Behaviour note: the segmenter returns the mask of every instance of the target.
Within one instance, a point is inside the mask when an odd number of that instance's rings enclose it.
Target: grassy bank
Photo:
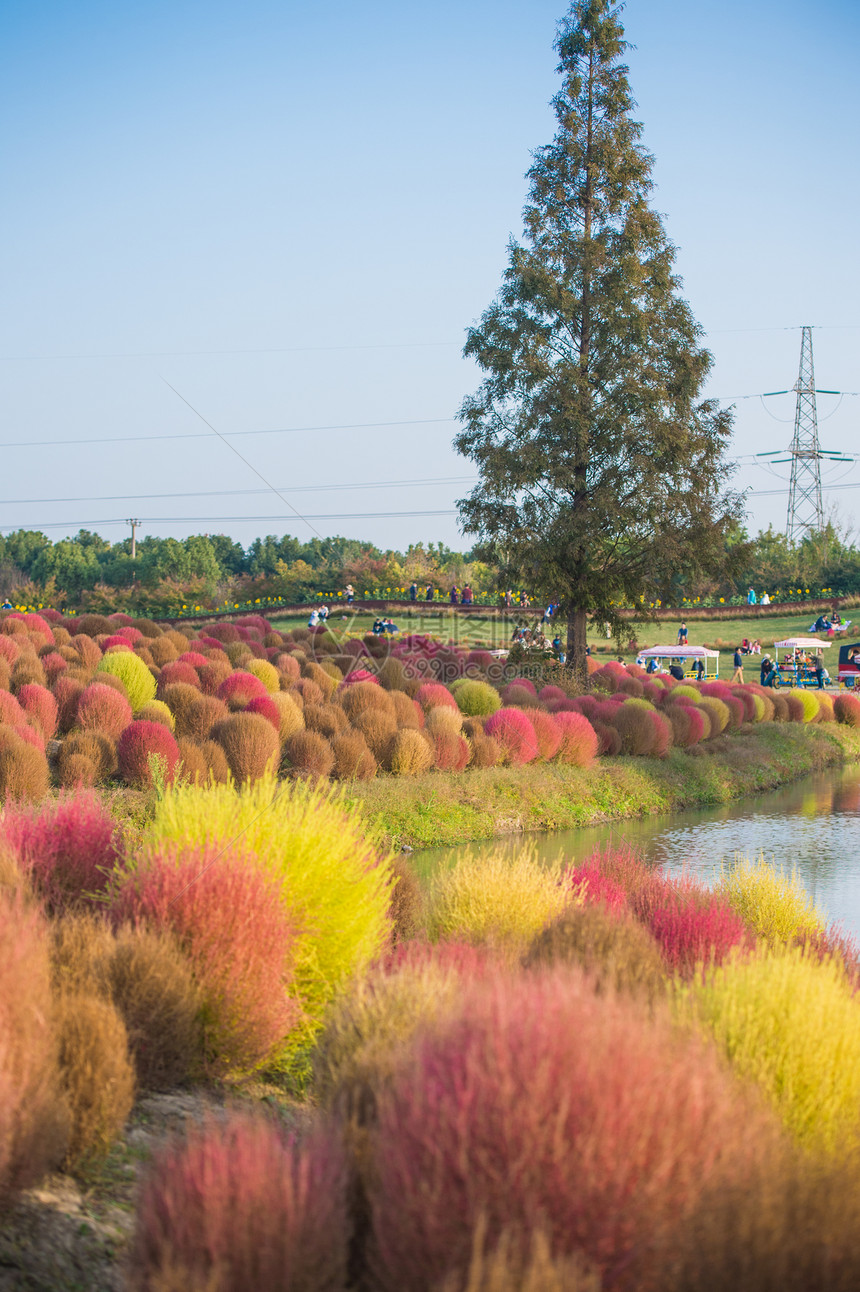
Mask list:
[[[457,775],[435,773],[414,779],[386,777],[355,785],[348,797],[362,808],[369,833],[378,846],[422,848],[480,840],[522,831],[563,829],[723,803],[780,787],[809,773],[860,759],[860,731],[837,725],[761,724],[709,741],[688,753],[673,749],[666,759],[630,758],[599,759],[588,771],[557,764],[494,768]]]

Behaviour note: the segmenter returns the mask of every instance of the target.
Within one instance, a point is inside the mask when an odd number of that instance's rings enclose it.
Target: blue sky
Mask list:
[[[99,522],[142,516],[145,533],[229,532],[245,543],[258,533],[342,533],[397,547],[424,538],[464,546],[451,511],[474,472],[451,448],[456,407],[480,378],[461,353],[464,331],[498,290],[510,234],[519,235],[530,151],[551,138],[555,24],[564,9],[554,0],[437,0],[437,4],[296,4],[0,0],[0,234],[4,307],[0,313],[0,442],[4,447],[0,527],[40,525],[55,539],[87,522],[113,540],[129,531]],[[632,84],[655,165],[655,204],[664,215],[688,297],[716,359],[709,392],[730,397],[786,388],[796,376],[801,324],[813,323],[818,385],[860,392],[860,273],[857,250],[860,9],[846,0],[756,0],[690,4],[689,0],[632,0],[625,11]],[[791,434],[792,399],[739,402],[734,449],[739,457],[784,446]],[[822,443],[837,450],[857,447],[860,398],[821,399]],[[786,497],[761,492],[750,495],[751,526],[784,522]],[[848,524],[860,517],[860,488],[826,495]],[[743,466],[736,481],[759,492],[786,487],[760,468]],[[169,382],[220,432],[267,432],[231,437],[245,464],[164,383]],[[309,523],[297,519],[251,468],[278,487]]]

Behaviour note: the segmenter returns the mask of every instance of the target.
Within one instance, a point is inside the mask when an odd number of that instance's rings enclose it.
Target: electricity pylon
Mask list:
[[[811,327],[803,327],[798,378],[794,388],[796,395],[796,408],[793,441],[790,450],[792,464],[786,526],[787,537],[791,543],[800,541],[806,534],[820,532],[824,526],[820,463],[822,455],[819,441]]]

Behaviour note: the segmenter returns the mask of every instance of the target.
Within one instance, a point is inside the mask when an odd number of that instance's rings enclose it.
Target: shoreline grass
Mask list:
[[[360,808],[368,837],[378,848],[419,849],[479,841],[530,831],[549,831],[596,825],[612,821],[717,805],[772,790],[820,770],[860,760],[860,731],[838,725],[762,724],[727,734],[688,751],[672,750],[666,759],[632,758],[599,759],[589,770],[555,764],[502,767],[471,771],[468,776],[434,772],[414,779],[386,777],[344,786],[346,800]]]

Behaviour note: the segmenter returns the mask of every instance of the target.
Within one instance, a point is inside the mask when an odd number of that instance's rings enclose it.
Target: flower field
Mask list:
[[[141,1169],[117,1278],[130,1289],[159,1289],[454,1292],[563,1289],[849,1289],[860,1280],[860,954],[807,897],[793,873],[743,859],[725,869],[713,892],[686,877],[670,879],[624,848],[542,868],[528,851],[466,858],[423,891],[404,861],[374,852],[336,788],[266,777],[240,788],[179,783],[162,789],[152,818],[134,838],[120,838],[102,801],[88,790],[37,806],[7,805],[0,829],[0,1079],[5,1093],[0,1131],[0,1206],[9,1225],[17,1200],[53,1170],[84,1176],[113,1152],[137,1096],[178,1088],[217,1092],[222,1108],[162,1142]]]
[[[778,694],[753,685],[679,684],[669,677],[649,678],[634,665],[592,663],[591,693],[574,695],[563,677],[530,679],[489,653],[412,635],[392,643],[378,637],[340,638],[324,627],[278,632],[254,614],[229,623],[208,624],[194,636],[121,614],[64,619],[57,613],[12,613],[0,620],[0,792],[4,799],[38,802],[52,786],[78,790],[104,784],[149,789],[172,783],[246,785],[272,775],[290,779],[361,781],[380,775],[410,777],[433,771],[468,775],[469,769],[547,763],[586,767],[598,756],[664,757],[672,747],[687,749],[745,724],[771,722],[860,724],[860,700],[811,692]]]

